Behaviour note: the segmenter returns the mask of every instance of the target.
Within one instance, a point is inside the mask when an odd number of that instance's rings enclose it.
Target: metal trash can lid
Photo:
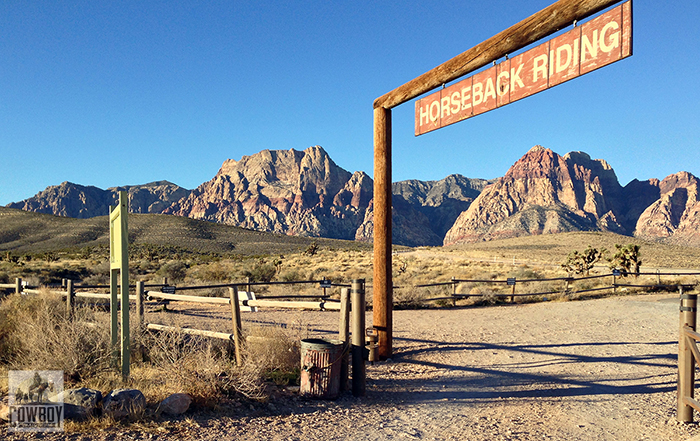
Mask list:
[[[319,338],[313,338],[309,339],[301,339],[301,346],[304,348],[314,350],[325,349],[329,349],[343,344],[343,342],[339,340],[327,340]]]

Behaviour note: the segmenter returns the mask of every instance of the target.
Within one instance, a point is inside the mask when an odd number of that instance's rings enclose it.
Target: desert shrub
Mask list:
[[[417,289],[409,288],[407,289],[395,289],[393,295],[393,300],[398,310],[403,308],[408,309],[418,308],[425,305],[423,299],[435,296],[432,290],[426,289]],[[440,296],[445,295],[441,291]]]
[[[301,281],[306,280],[305,277],[306,277],[304,273],[298,269],[294,268],[286,271],[279,276],[281,280],[286,282]]]
[[[71,320],[67,315],[66,309],[61,296],[47,293],[27,296],[13,294],[0,303],[0,356],[2,362],[19,369],[63,370],[69,378],[78,379],[92,376],[109,368],[111,354],[110,347],[110,334],[108,320],[97,318],[97,312],[89,308],[77,308]]]
[[[267,263],[264,259],[260,259],[251,269],[244,272],[244,276],[250,278],[252,282],[269,282],[273,279],[277,272],[278,268],[275,264],[271,263]]]
[[[516,271],[512,271],[509,276],[518,279],[540,279],[545,277],[541,273],[535,270],[527,268],[520,268]]]
[[[164,277],[168,277],[169,281],[176,282],[182,281],[186,278],[188,268],[187,264],[179,260],[176,260],[165,263],[157,272],[157,274]]]
[[[247,398],[260,400],[265,398],[265,389],[262,380],[261,366],[248,361],[238,368],[230,357],[227,344],[209,339],[184,334],[176,328],[172,331],[153,333],[146,337],[145,345],[148,349],[148,356],[150,367],[158,371],[157,380],[169,390],[178,390],[190,395],[197,406],[211,407],[216,405],[222,395],[232,396],[239,394]]]
[[[223,265],[219,262],[215,262],[207,265],[203,265],[202,267],[198,269],[197,276],[200,280],[208,281],[221,282],[228,281],[232,279],[232,273]]]

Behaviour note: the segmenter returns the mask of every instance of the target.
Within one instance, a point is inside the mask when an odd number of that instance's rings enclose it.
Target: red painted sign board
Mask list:
[[[416,136],[435,130],[516,101],[567,81],[632,55],[632,6],[630,0],[561,35],[547,41],[525,52],[416,101],[415,108],[415,132]]]

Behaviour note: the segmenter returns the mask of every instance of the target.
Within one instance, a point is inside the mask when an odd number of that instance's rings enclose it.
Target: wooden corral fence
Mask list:
[[[368,358],[364,315],[365,311],[365,279],[354,279],[351,284],[335,284],[327,279],[313,281],[251,283],[249,279],[246,283],[176,287],[166,283],[146,285],[143,281],[129,287],[134,288],[135,294],[129,296],[130,301],[135,301],[138,324],[152,331],[169,331],[230,341],[234,344],[236,360],[239,367],[242,363],[243,337],[241,315],[241,307],[257,308],[262,307],[330,311],[339,311],[339,339],[344,345],[340,384],[343,391],[347,386],[349,354],[352,348],[353,395],[362,397],[365,393],[365,366],[364,361]],[[231,305],[232,333],[176,327],[153,323],[146,323],[144,315],[144,305],[145,301],[168,302],[188,302],[227,305]],[[324,293],[313,296],[274,296],[264,299],[255,299],[251,291],[243,292],[246,296],[242,296],[238,286],[245,286],[249,290],[256,285],[319,284]],[[73,315],[76,297],[95,300],[110,300],[110,294],[75,291],[79,289],[91,289],[108,288],[108,285],[74,285],[73,281],[64,279],[61,290],[47,289],[50,293],[65,296],[68,314]],[[47,290],[28,286],[18,277],[14,284],[0,284],[0,290],[13,290],[19,294],[38,294]],[[175,294],[174,291],[212,289],[228,287],[229,297],[215,297]],[[329,299],[327,289],[334,287],[342,287],[339,301]],[[351,298],[354,306],[352,334],[354,340],[350,341],[350,312]],[[306,298],[320,298],[320,301],[301,301],[279,300],[281,298]],[[264,339],[263,337],[248,336],[244,339],[249,342]],[[146,287],[159,287],[162,291],[146,291]]]
[[[485,297],[506,298],[513,303],[516,297],[530,297],[563,294],[580,294],[592,292],[609,291],[614,294],[621,288],[635,288],[656,291],[675,291],[679,289],[691,290],[700,284],[700,272],[658,272],[631,274],[624,277],[614,273],[577,277],[537,278],[521,279],[514,277],[503,279],[460,279],[453,276],[450,281],[416,285],[408,287],[395,286],[394,290],[439,287],[451,287],[452,292],[449,296],[431,297],[417,300],[422,302],[439,301],[451,301],[454,307],[457,300],[475,297]],[[508,287],[509,293],[494,292],[490,293],[459,293],[459,286],[466,283],[489,285],[495,286],[497,290],[499,285]],[[517,286],[537,282],[562,282],[560,289],[537,292],[517,292]],[[574,285],[583,281],[610,278],[610,284],[591,288],[576,289]],[[681,284],[677,283],[662,283],[661,276],[695,276],[696,280],[692,283]],[[621,282],[622,279],[628,280],[634,276],[653,276],[657,278],[656,283],[635,283]]]

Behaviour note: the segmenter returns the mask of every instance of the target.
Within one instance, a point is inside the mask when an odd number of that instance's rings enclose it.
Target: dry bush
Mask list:
[[[448,295],[441,287],[427,288],[417,288],[407,287],[403,289],[395,289],[393,293],[393,300],[397,307],[404,308],[418,308],[426,305],[424,299],[435,297]]]
[[[234,396],[238,394],[250,399],[262,400],[266,398],[261,369],[257,364],[245,362],[243,366],[237,367],[233,358],[230,343],[186,334],[176,327],[173,331],[146,332],[144,336],[144,345],[147,349],[147,361],[142,364],[139,377],[150,380],[143,387],[142,391],[153,396],[163,395],[175,392],[183,392],[192,396],[194,404],[203,407],[214,407],[222,396]]]
[[[108,320],[99,320],[100,313],[90,308],[77,308],[71,320],[68,316],[62,297],[46,291],[39,295],[10,295],[0,305],[0,347],[2,355],[2,362],[19,369],[63,370],[69,379],[77,380],[95,375],[108,369],[111,355],[110,334]]]
[[[257,366],[267,377],[273,379],[278,385],[284,385],[298,381],[300,358],[300,341],[302,337],[294,330],[287,332],[280,328],[268,327],[254,327],[248,332],[251,337],[246,344],[246,363]]]

